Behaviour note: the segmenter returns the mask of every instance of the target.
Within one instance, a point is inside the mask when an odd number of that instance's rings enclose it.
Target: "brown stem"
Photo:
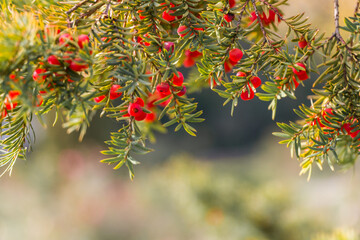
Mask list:
[[[356,17],[357,14],[360,6],[360,0],[358,0],[355,7],[354,13],[354,17]]]
[[[69,10],[65,12],[68,16],[70,14],[80,7],[86,3],[90,1],[88,0],[84,0],[78,3]]]
[[[257,11],[255,0],[251,0],[252,4],[254,8],[255,13],[259,24],[260,26],[260,28],[263,34],[264,40],[266,42],[270,45],[271,45],[267,37],[267,35],[264,27],[261,20],[258,10]]]

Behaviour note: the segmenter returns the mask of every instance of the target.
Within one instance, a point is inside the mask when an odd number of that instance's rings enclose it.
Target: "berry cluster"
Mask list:
[[[253,99],[255,94],[254,93],[255,91],[253,90],[261,86],[262,82],[260,78],[256,76],[252,76],[249,78],[249,82],[247,83],[247,87],[242,91],[240,96],[242,100],[247,101]],[[236,76],[245,78],[246,76],[247,78],[247,74],[243,72],[238,72],[236,75]]]
[[[266,12],[259,13],[259,15],[261,22],[264,26],[268,26],[273,23],[275,22],[276,12],[271,9],[270,8],[268,15],[267,17],[265,13]],[[253,11],[252,13],[251,11],[250,21],[249,25],[253,23],[255,21],[257,21],[257,17],[255,11]],[[281,20],[279,16],[278,15],[278,24]],[[282,14],[280,13],[279,13],[280,15]]]
[[[195,51],[185,50],[185,58],[183,63],[184,67],[191,67],[195,65],[196,60],[202,57],[202,53],[198,51]]]
[[[239,49],[237,48],[235,48],[229,51],[229,58],[225,61],[224,65],[224,69],[227,73],[232,71],[233,67],[241,60],[243,56],[243,52]]]
[[[45,61],[39,63],[41,66],[36,69],[32,74],[33,80],[42,85],[47,79],[47,85],[45,85],[44,90],[39,92],[44,93],[48,90],[52,90],[52,86],[56,85],[61,82],[75,82],[70,76],[75,72],[82,72],[88,68],[88,64],[82,59],[78,53],[78,49],[82,49],[86,51],[90,54],[92,53],[89,49],[89,36],[82,34],[77,37],[77,42],[74,42],[72,35],[65,33],[60,35],[58,39],[58,44],[60,47],[60,51],[55,54],[49,55]]]

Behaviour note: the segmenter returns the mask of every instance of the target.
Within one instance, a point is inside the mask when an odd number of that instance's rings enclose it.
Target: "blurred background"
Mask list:
[[[298,176],[299,162],[291,158],[287,147],[278,144],[279,139],[270,134],[274,131],[278,131],[275,122],[271,120],[271,112],[267,110],[267,104],[256,99],[248,102],[241,102],[231,118],[229,106],[222,107],[222,99],[209,89],[196,94],[200,109],[204,110],[205,122],[196,126],[199,135],[195,138],[181,132],[175,134],[170,127],[167,134],[157,134],[157,142],[151,146],[156,151],[140,158],[141,165],[135,167],[136,175],[134,181],[130,182],[126,168],[115,171],[111,167],[99,162],[103,156],[98,152],[106,148],[103,142],[108,139],[110,131],[114,131],[120,126],[113,120],[96,118],[82,143],[78,143],[76,134],[67,135],[59,125],[46,131],[36,124],[37,140],[27,162],[17,162],[12,177],[5,176],[0,179],[0,240],[15,239],[43,240],[48,239],[81,239],[177,240],[188,239],[205,240],[230,239],[255,240],[358,240],[360,220],[360,193],[357,188],[359,177],[356,166],[350,170],[332,172],[328,169],[314,171],[310,182],[306,182],[306,176]],[[285,17],[304,11],[316,27],[321,27],[329,37],[333,31],[333,0],[301,1],[289,0],[290,6],[283,9]],[[308,103],[305,97],[310,91],[312,80],[308,80],[296,90],[297,100],[284,99],[279,103],[276,121],[283,122],[297,119],[292,110],[302,102]],[[341,17],[352,15],[356,0],[340,0]]]

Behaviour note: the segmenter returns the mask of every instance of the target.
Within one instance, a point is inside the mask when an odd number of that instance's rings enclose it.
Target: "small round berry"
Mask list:
[[[83,49],[85,45],[89,43],[89,36],[84,34],[82,34],[78,36],[78,44],[81,49]]]
[[[134,115],[134,119],[137,121],[141,121],[144,120],[147,116],[147,112],[146,114],[143,110],[139,115],[135,116]]]
[[[162,15],[163,19],[164,19],[169,22],[171,22],[175,20],[175,16],[171,15],[171,14],[175,12],[172,10],[168,10],[170,11],[164,11]]]
[[[140,14],[141,13],[145,11],[143,10],[138,10],[137,12],[139,15],[139,17],[141,20],[146,18],[147,17]]]
[[[55,55],[50,55],[47,60],[47,62],[51,65],[60,65],[60,63],[58,59]]]
[[[128,114],[129,112],[130,116],[135,116],[133,117],[140,116],[143,112],[143,110],[141,106],[137,103],[130,103],[128,107]]]
[[[254,87],[257,88],[262,84],[262,82],[260,78],[256,76],[252,76],[250,79],[251,82]]]
[[[147,114],[145,119],[145,123],[146,122],[150,123],[155,121],[156,119],[156,115],[154,111],[152,111],[152,112]]]
[[[72,37],[70,34],[66,33],[62,34],[59,38],[59,42],[61,46],[62,45],[67,42],[74,39]],[[66,46],[68,46],[67,44]]]
[[[79,64],[84,61],[80,58],[75,58],[74,61],[71,62],[69,68],[74,71],[82,71],[88,68],[88,65],[84,64]]]
[[[182,73],[180,72],[178,72],[179,77],[178,75],[177,77],[175,73],[172,79],[172,83],[177,86],[182,86],[184,79],[184,77]]]
[[[229,0],[228,3],[229,3],[229,7],[232,8],[234,7],[236,3],[235,0]]]
[[[304,48],[308,45],[307,41],[303,39],[299,41],[298,44],[299,48],[303,49]]]
[[[188,28],[186,26],[182,25],[178,27],[177,32],[180,37],[183,37],[187,35],[188,31],[187,32]]]
[[[229,56],[229,60],[231,60],[231,61],[236,63],[241,60],[242,56],[243,56],[243,52],[240,49],[236,48],[231,50],[230,49]]]
[[[224,16],[225,21],[229,22],[233,21],[234,17],[235,17],[234,14],[230,13],[226,14]]]
[[[157,92],[159,93],[161,97],[167,96],[167,95],[171,94],[169,84],[165,82],[164,82],[160,84],[156,87]]]
[[[193,66],[195,65],[195,61],[194,59],[190,57],[187,57],[185,58],[183,63],[184,67],[188,68]]]
[[[116,92],[122,87],[119,85],[115,84],[111,86],[110,91],[110,99],[113,100],[121,96],[122,94],[122,92]]]
[[[163,47],[164,45],[164,47],[169,53],[170,51],[173,52],[174,50],[174,42],[164,42]]]
[[[43,103],[43,98],[39,93],[37,96],[36,106],[38,107],[42,105]]]
[[[135,103],[139,104],[141,107],[144,107],[145,104],[143,99],[139,97],[137,97],[134,102]]]
[[[12,101],[8,96],[6,99],[5,97],[4,103],[5,107],[7,110],[11,110],[15,108],[18,104],[19,103]]]
[[[95,97],[94,100],[96,103],[100,103],[104,98],[105,100],[105,95],[100,95],[102,96]]]
[[[47,71],[44,69],[42,69],[38,68],[40,69],[36,69],[33,74],[32,77],[34,78],[32,79],[39,83],[43,82],[45,80],[46,76],[45,75],[41,75]]]
[[[241,77],[245,77],[248,75],[246,73],[242,72],[237,72],[236,76]]]
[[[250,87],[249,89],[249,93],[247,89],[246,90],[242,92],[240,96],[242,100],[246,101],[250,100],[254,98],[254,92]]]
[[[296,65],[303,68],[305,70],[299,70],[299,71],[296,69],[292,67],[293,73],[296,74],[299,79],[300,80],[302,81],[307,79],[309,78],[307,73],[306,71],[306,67],[303,63],[299,62],[301,63],[296,63]]]
[[[21,94],[21,92],[17,90],[11,90],[8,92],[8,96],[9,96],[11,100],[14,99]]]

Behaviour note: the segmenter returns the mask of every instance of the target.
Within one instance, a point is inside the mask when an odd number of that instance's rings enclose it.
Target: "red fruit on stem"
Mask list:
[[[70,34],[66,33],[62,34],[59,38],[59,42],[61,46],[62,45],[67,42],[74,39],[72,37]],[[68,46],[67,43],[66,46]]]
[[[183,84],[184,78],[183,74],[180,72],[178,72],[179,77],[178,75],[177,77],[175,73],[172,79],[172,83],[177,86],[181,86]]]
[[[133,117],[140,116],[143,112],[141,105],[140,105],[137,103],[130,103],[128,107],[128,114],[129,112],[130,116],[135,116]]]
[[[141,15],[140,13],[145,12],[142,10],[138,10],[137,13],[139,14],[139,18],[142,20],[143,19],[147,17]]]
[[[39,83],[43,82],[44,81],[46,77],[45,75],[40,75],[46,72],[46,70],[44,69],[36,69],[33,74],[32,77],[34,78],[32,79]]]
[[[167,96],[167,95],[171,94],[169,84],[165,82],[162,83],[158,85],[157,85],[156,89],[158,93],[159,93],[161,97]]]
[[[78,36],[78,44],[81,49],[83,49],[84,46],[89,43],[89,36],[84,34],[82,34]]]
[[[104,98],[105,100],[105,95],[100,95],[102,96],[95,97],[94,100],[96,103],[100,103]]]
[[[141,121],[145,119],[147,115],[147,112],[146,114],[143,110],[139,115],[135,116],[134,117],[136,121]]]
[[[184,67],[188,68],[193,66],[195,65],[195,61],[194,59],[190,57],[187,57],[185,58],[183,63]]]
[[[183,37],[187,35],[188,31],[187,32],[188,28],[186,26],[182,25],[178,27],[177,32],[180,37]]]
[[[164,42],[163,46],[166,50],[170,52],[170,51],[173,52],[174,50],[174,42]]]
[[[191,51],[188,49],[186,50],[185,51],[185,56],[192,58],[197,58],[202,56],[202,53],[198,51]]]
[[[246,77],[247,76],[246,73],[242,72],[237,72],[236,76],[241,77]]]
[[[15,108],[18,104],[17,102],[12,101],[12,98],[11,100],[8,96],[6,99],[5,97],[4,103],[5,107],[7,110],[11,110]]]
[[[60,65],[60,63],[56,56],[54,55],[50,55],[47,60],[50,65]]]
[[[242,100],[246,101],[250,100],[254,98],[254,92],[250,87],[248,92],[247,88],[246,90],[242,92],[240,96]]]
[[[305,70],[299,70],[299,71],[296,69],[292,67],[293,73],[296,74],[299,79],[300,80],[302,81],[307,79],[309,78],[306,71],[306,67],[303,63],[299,62],[301,63],[296,63],[296,65],[303,68]]]
[[[14,99],[21,94],[21,92],[17,90],[10,90],[8,93],[8,95],[12,101]]]
[[[235,0],[229,0],[228,3],[229,3],[229,7],[232,8],[234,7],[236,3]]]
[[[226,14],[224,16],[225,21],[229,22],[233,21],[234,17],[235,17],[234,14],[230,13]]]
[[[236,48],[231,50],[230,49],[229,56],[229,60],[235,63],[236,61],[236,63],[241,60],[242,56],[243,56],[243,52],[240,49]]]
[[[88,65],[86,64],[80,64],[84,61],[80,58],[75,58],[74,61],[71,62],[69,68],[74,71],[82,71],[88,68]]]
[[[268,22],[271,23],[275,22],[275,17],[276,13],[272,10],[270,8],[269,13],[269,15],[267,19]]]
[[[156,119],[156,115],[154,111],[152,111],[152,112],[147,114],[145,119],[145,123],[146,122],[150,123],[155,121]]]
[[[178,96],[182,96],[186,94],[186,88],[184,85],[181,91],[177,93]]]
[[[144,107],[145,104],[143,99],[139,97],[137,98],[136,98],[134,103],[137,103],[138,104],[142,107]]]
[[[121,96],[122,94],[122,92],[116,92],[122,87],[119,85],[115,84],[111,86],[110,91],[110,99],[113,100]]]
[[[304,48],[308,45],[307,41],[303,39],[299,41],[298,44],[299,48],[303,49]]]
[[[257,88],[262,84],[262,82],[260,78],[256,76],[252,76],[250,79],[251,82],[254,87]]]
[[[294,78],[294,75],[292,79],[295,87],[295,89],[299,86],[299,82],[297,82],[295,76]],[[290,83],[288,83],[287,86],[290,90]]]
[[[162,15],[163,19],[164,19],[169,22],[173,21],[175,20],[175,16],[171,15],[171,14],[175,12],[171,10],[167,11],[164,11]]]

